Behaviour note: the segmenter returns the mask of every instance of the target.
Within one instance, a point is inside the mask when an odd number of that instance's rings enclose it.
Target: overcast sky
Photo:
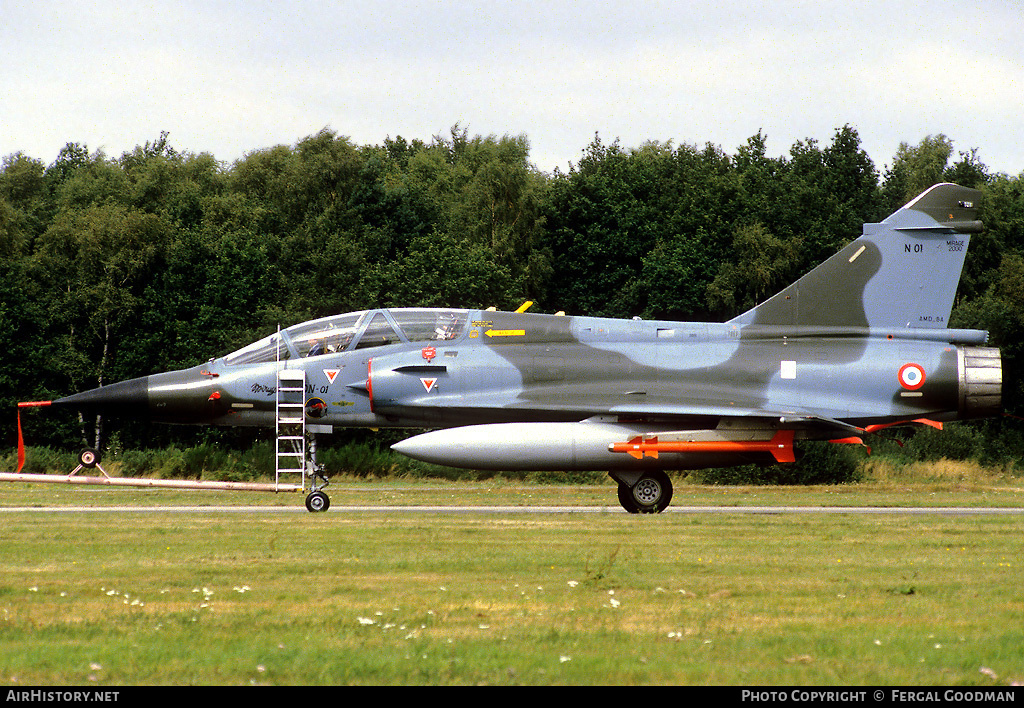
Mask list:
[[[168,131],[173,148],[210,154],[227,164],[254,150],[295,142],[326,127],[361,144],[381,144],[386,137],[429,140],[457,122],[473,135],[527,135],[533,163],[542,170],[569,169],[595,135],[634,148],[649,140],[701,146],[710,142],[730,153],[761,129],[767,136],[770,156],[785,155],[796,140],[815,139],[824,147],[844,123],[853,126],[879,171],[890,164],[900,142],[916,144],[927,135],[946,134],[959,152],[975,148],[991,172],[1024,173],[1024,36],[1020,3],[1011,0],[843,2],[750,1],[679,2],[457,1],[218,2],[83,2],[7,3],[0,29],[0,157],[19,151],[50,164],[66,142],[77,142],[115,157]]]

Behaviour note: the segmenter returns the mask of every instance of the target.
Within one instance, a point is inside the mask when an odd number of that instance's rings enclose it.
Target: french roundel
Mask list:
[[[922,387],[926,378],[924,370],[919,364],[913,363],[909,363],[904,365],[899,369],[898,378],[900,385],[905,389],[913,391]]]

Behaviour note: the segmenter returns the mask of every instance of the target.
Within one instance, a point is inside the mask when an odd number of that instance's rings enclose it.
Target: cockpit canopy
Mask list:
[[[363,311],[328,317],[295,325],[251,344],[225,357],[225,364],[230,366],[318,356],[350,350],[382,346],[401,342],[448,341],[462,337],[469,313],[465,310],[416,308]]]

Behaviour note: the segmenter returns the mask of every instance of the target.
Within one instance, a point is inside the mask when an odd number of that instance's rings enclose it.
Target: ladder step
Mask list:
[[[282,369],[277,372],[278,380],[276,402],[277,438],[275,464],[277,477],[284,474],[303,474],[303,488],[306,484],[305,476],[308,471],[305,432],[306,376],[302,369]]]

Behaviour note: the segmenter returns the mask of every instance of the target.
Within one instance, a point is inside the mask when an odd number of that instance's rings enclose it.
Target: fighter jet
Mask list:
[[[391,447],[400,453],[430,463],[487,470],[606,470],[618,485],[619,504],[632,514],[664,511],[673,495],[668,471],[758,463],[793,463],[801,440],[862,441],[865,436],[894,425],[925,425],[997,415],[1002,405],[1000,351],[986,346],[987,332],[946,327],[971,234],[983,229],[976,217],[979,191],[939,183],[881,222],[864,224],[862,236],[773,297],[725,323],[632,320],[465,309],[377,309],[338,315],[290,326],[230,354],[189,369],[141,377],[58,399],[52,405],[178,423],[278,428],[278,456],[293,454],[306,466],[311,452],[299,439],[351,426],[428,429]],[[325,478],[317,476],[306,502],[311,511],[326,509]]]

